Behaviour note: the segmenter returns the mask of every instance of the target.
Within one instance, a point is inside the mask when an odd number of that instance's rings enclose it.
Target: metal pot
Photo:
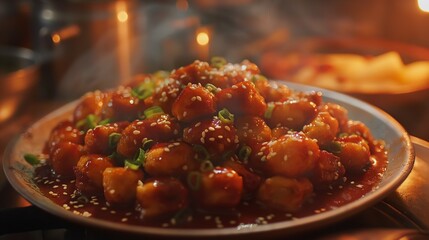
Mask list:
[[[39,80],[39,69],[36,54],[30,49],[5,46],[0,46],[0,123],[1,123],[10,118],[22,104],[24,104],[26,100],[36,92],[36,88]]]

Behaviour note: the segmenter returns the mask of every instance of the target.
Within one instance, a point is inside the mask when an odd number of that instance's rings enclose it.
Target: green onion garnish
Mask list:
[[[210,160],[206,160],[204,161],[200,164],[200,168],[201,172],[207,172],[213,170],[214,167],[212,162]]]
[[[272,117],[272,113],[275,107],[274,103],[268,103],[267,108],[264,114],[264,116],[266,119],[270,119]]]
[[[142,149],[146,151],[150,149],[154,144],[154,141],[150,139],[145,138],[142,142]]]
[[[138,155],[133,159],[135,160],[125,160],[124,163],[124,167],[127,167],[133,170],[137,170],[139,167],[144,165],[146,157],[145,151],[141,148],[139,148],[139,150]]]
[[[219,69],[220,68],[227,64],[227,63],[226,59],[221,57],[216,56],[211,58],[211,66],[212,66]]]
[[[196,159],[202,162],[203,161],[208,160],[210,158],[210,154],[208,152],[202,145],[197,145],[197,144],[193,146],[193,149],[195,152],[196,153],[195,158]]]
[[[144,115],[146,119],[157,116],[163,114],[164,114],[164,112],[161,107],[157,106],[154,106],[149,108],[145,110],[144,111]]]
[[[189,186],[191,190],[196,191],[200,189],[201,184],[201,180],[202,176],[200,172],[194,171],[193,171],[188,174],[187,179],[188,186]]]
[[[77,122],[76,127],[78,128],[82,128],[87,130],[88,129],[94,128],[99,120],[97,116],[93,114],[90,114],[86,116],[87,117]]]
[[[255,84],[256,82],[261,81],[267,81],[267,78],[265,76],[258,74],[254,75],[253,74],[251,81],[251,82]]]
[[[117,145],[121,137],[121,134],[119,133],[111,133],[108,138],[109,147],[112,149],[116,148]]]
[[[332,142],[327,145],[325,150],[332,153],[337,154],[341,152],[342,148],[341,143],[337,142],[338,141],[334,141]]]
[[[128,161],[130,160],[125,160],[124,165],[124,167],[134,170],[138,170],[140,166],[141,165],[139,165],[134,162]]]
[[[154,83],[151,81],[145,81],[138,86],[132,89],[131,88],[131,92],[132,96],[136,97],[141,100],[143,100],[149,97],[153,94],[154,90]]]
[[[233,123],[234,121],[234,114],[231,113],[227,110],[229,109],[224,108],[218,112],[218,116],[220,120],[224,123]]]
[[[41,161],[40,160],[37,156],[33,154],[30,154],[26,153],[28,154],[24,154],[24,158],[26,162],[33,166],[36,165],[40,164]]]
[[[100,120],[100,119],[97,115],[91,114],[89,114],[83,119],[77,122],[76,125],[77,128],[86,130],[94,128],[98,125],[104,125],[110,123],[111,120],[110,119],[106,119]]]
[[[246,161],[247,161],[252,151],[252,149],[248,146],[244,145],[244,147],[243,145],[239,151],[238,155],[241,160]]]
[[[220,91],[221,90],[214,85],[210,83],[207,83],[205,86],[205,88],[211,92],[212,93],[216,93]]]
[[[145,151],[141,148],[139,148],[139,153],[136,159],[135,158],[135,162],[139,163],[140,165],[144,165],[145,159],[146,161],[146,156]]]
[[[80,203],[88,203],[89,201],[89,199],[85,196],[81,195],[83,196],[79,196],[76,200]]]
[[[97,125],[105,125],[111,122],[112,121],[108,118],[107,118],[105,119],[104,119],[100,121],[99,121]]]

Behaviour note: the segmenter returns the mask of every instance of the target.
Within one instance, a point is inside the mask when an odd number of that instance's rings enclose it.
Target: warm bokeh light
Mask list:
[[[199,31],[197,34],[196,39],[197,43],[202,46],[204,46],[208,44],[210,40],[208,33],[204,31]]]
[[[61,40],[61,38],[59,34],[53,34],[52,37],[52,42],[56,43],[56,44],[60,42]]]
[[[127,21],[128,19],[128,13],[126,11],[122,10],[122,11],[117,12],[117,17],[118,21],[123,23]]]
[[[418,5],[420,9],[421,10],[425,12],[429,12],[429,0],[418,0]]]

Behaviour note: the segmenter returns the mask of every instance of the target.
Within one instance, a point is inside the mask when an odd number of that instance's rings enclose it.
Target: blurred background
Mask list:
[[[195,59],[208,60],[213,56],[222,56],[233,63],[248,59],[258,64],[268,78],[290,81],[299,81],[329,88],[350,94],[381,108],[396,118],[411,134],[429,140],[429,130],[426,123],[429,119],[428,99],[429,73],[429,0],[371,0],[351,1],[329,0],[322,1],[312,0],[265,1],[243,0],[230,1],[220,0],[108,1],[94,0],[90,1],[76,0],[59,1],[49,0],[0,0],[0,129],[8,136],[27,126],[36,119],[67,102],[76,99],[87,91],[110,88],[127,81],[135,74],[152,72],[160,69],[168,70],[190,63]],[[342,70],[354,65],[353,71],[359,71],[360,78],[344,75]],[[338,66],[322,57],[336,53],[344,54],[335,59]],[[355,86],[367,86],[357,91]],[[345,85],[349,80],[356,85]]]

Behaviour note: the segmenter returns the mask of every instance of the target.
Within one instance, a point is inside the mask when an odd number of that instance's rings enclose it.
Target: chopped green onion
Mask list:
[[[163,114],[164,114],[164,113],[161,107],[158,106],[154,106],[149,108],[145,110],[144,111],[144,115],[146,119],[157,116]]]
[[[234,114],[231,113],[227,110],[229,109],[224,108],[218,112],[218,116],[220,120],[224,123],[233,123],[234,121]]]
[[[144,163],[146,159],[146,155],[145,150],[144,150],[141,148],[139,148],[139,153],[136,159],[135,158],[135,162],[136,162],[141,165],[144,165]]]
[[[200,164],[200,168],[201,172],[207,172],[213,170],[214,167],[212,162],[210,160],[206,160],[204,161]]]
[[[189,173],[187,177],[187,181],[188,185],[191,190],[195,191],[199,190],[201,184],[201,180],[202,176],[200,172],[194,171],[193,171]]]
[[[33,154],[30,154],[26,153],[28,154],[24,154],[24,158],[26,162],[33,166],[36,165],[40,164],[41,161],[40,160],[37,156]]]
[[[332,142],[327,145],[325,150],[332,153],[337,154],[341,152],[342,151],[342,147],[340,142],[334,141]]]
[[[107,118],[105,119],[104,119],[100,121],[99,121],[97,125],[105,125],[111,122],[112,121],[108,118]]]
[[[193,146],[193,149],[195,152],[196,153],[195,158],[196,159],[200,161],[204,161],[209,159],[210,157],[209,153],[208,152],[202,145],[197,145],[197,144]]]
[[[211,58],[211,66],[212,66],[219,69],[220,68],[227,64],[227,63],[226,59],[221,57],[216,56]]]
[[[108,155],[108,159],[109,158],[115,161],[121,160],[121,159],[120,155],[116,152],[111,153],[113,154]],[[118,165],[120,165],[119,163]]]
[[[246,161],[247,161],[252,151],[252,149],[248,146],[244,145],[244,147],[243,145],[239,151],[238,155],[241,160]]]
[[[137,170],[140,166],[144,165],[146,157],[145,151],[141,148],[139,148],[139,150],[138,155],[133,159],[135,160],[125,160],[124,163],[124,167],[127,167],[133,170]]]
[[[153,146],[154,142],[153,140],[145,138],[142,143],[142,149],[146,151],[150,149]]]
[[[268,81],[266,77],[262,75],[258,74],[256,74],[252,76],[251,82],[255,84],[256,82],[261,81]]]
[[[266,119],[270,119],[272,117],[272,113],[275,107],[274,103],[268,103],[267,109],[266,110],[264,114],[264,116]]]
[[[149,97],[153,94],[154,90],[154,82],[150,80],[148,82],[147,80],[143,82],[136,87],[131,89],[131,92],[132,96],[136,97],[141,100],[143,100]]]
[[[91,114],[89,114],[83,119],[77,122],[76,125],[77,128],[86,130],[94,128],[98,125],[104,125],[110,123],[111,120],[107,118],[107,119],[100,120],[100,119],[97,115]]]
[[[81,203],[88,203],[89,201],[89,199],[85,196],[81,195],[83,196],[79,196],[77,199],[78,202]]]
[[[119,133],[111,133],[108,138],[109,147],[112,148],[110,149],[116,148],[117,145],[122,135]]]
[[[221,90],[214,85],[210,83],[207,83],[205,86],[206,90],[207,89],[212,93],[216,93],[220,91]]]
[[[130,162],[132,161],[125,160],[124,165],[125,167],[133,170],[138,170],[140,166],[141,165],[139,165],[134,162]]]
[[[98,123],[99,119],[96,115],[92,114],[90,114],[86,116],[87,117],[77,122],[76,126],[77,128],[90,129],[96,127],[97,123]]]

